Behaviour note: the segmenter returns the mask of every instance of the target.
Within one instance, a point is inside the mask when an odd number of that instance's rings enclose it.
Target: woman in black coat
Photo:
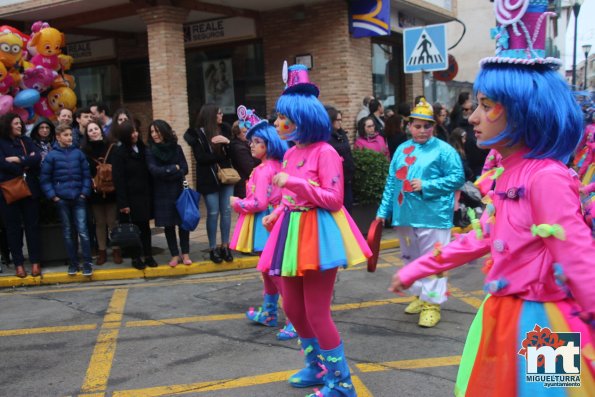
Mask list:
[[[346,133],[342,128],[342,113],[333,107],[327,106],[326,109],[331,121],[332,128],[331,135],[328,142],[337,152],[343,158],[344,186],[344,206],[350,213],[353,206],[353,200],[352,185],[355,169],[355,165],[351,150],[350,144]]]
[[[231,213],[230,198],[233,193],[233,185],[219,183],[217,176],[218,166],[222,168],[231,167],[230,150],[229,146],[231,137],[230,132],[222,122],[223,113],[216,104],[206,104],[200,109],[195,128],[189,128],[183,137],[192,149],[196,162],[197,181],[196,185],[197,191],[201,193],[204,198],[208,213],[207,220],[207,233],[209,242],[210,258],[214,263],[221,263],[223,259],[228,262],[234,261],[229,245],[231,222]],[[220,216],[221,242],[220,246],[216,244],[217,225]]]
[[[168,123],[162,120],[154,120],[150,125],[149,146],[146,152],[147,163],[152,179],[154,188],[153,192],[155,225],[159,227],[164,227],[165,234],[169,250],[172,257],[168,265],[174,267],[179,263],[180,257],[176,235],[176,226],[178,226],[178,232],[183,263],[187,265],[193,264],[189,254],[189,231],[179,227],[181,220],[176,207],[176,202],[183,189],[183,183],[188,172],[188,166],[181,146],[177,144],[177,138]]]
[[[23,224],[27,243],[29,260],[32,264],[31,276],[41,276],[40,256],[41,252],[41,246],[39,226],[39,199],[41,192],[39,182],[41,155],[37,147],[30,138],[23,136],[25,125],[21,118],[16,113],[7,113],[0,121],[0,183],[26,174],[26,182],[32,195],[8,204],[4,198],[4,194],[0,194],[0,209],[6,228],[8,244],[13,257],[17,276],[23,278],[27,276],[24,266],[24,257],[22,252],[23,242]]]
[[[243,123],[242,121],[235,121],[232,127],[232,133],[233,137],[230,144],[230,156],[234,167],[238,172],[241,178],[239,182],[234,185],[234,197],[245,198],[246,196],[246,183],[255,167],[260,164],[260,160],[252,156],[250,146],[250,144],[246,138],[246,133],[248,129]]]
[[[116,196],[116,192],[98,192],[94,185],[89,201],[93,217],[94,224],[89,222],[89,228],[94,227],[98,248],[98,255],[96,261],[96,265],[103,265],[107,260],[107,232],[109,228],[110,232],[116,225],[117,220],[116,217],[117,213]],[[93,121],[87,125],[87,127],[82,145],[82,151],[86,155],[89,165],[92,179],[97,175],[97,166],[104,161],[108,164],[113,164],[114,155],[117,148],[116,144],[104,137],[103,132],[99,124]],[[112,246],[113,263],[122,264],[122,257],[120,248],[116,246]]]
[[[157,264],[151,254],[151,234],[149,222],[152,217],[152,190],[149,171],[146,163],[145,146],[139,138],[139,134],[132,122],[126,121],[116,126],[113,131],[119,139],[121,144],[114,153],[112,175],[116,192],[117,206],[120,213],[120,222],[131,222],[138,226],[141,232],[143,262],[140,253],[135,253],[132,262],[132,266],[140,270],[148,266],[156,268]]]

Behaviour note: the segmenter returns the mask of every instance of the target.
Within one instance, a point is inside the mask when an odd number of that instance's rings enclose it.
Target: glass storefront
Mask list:
[[[372,59],[373,95],[382,102],[385,107],[395,105],[404,100],[405,96],[405,88],[402,61],[402,35],[394,33],[391,36],[374,38],[372,42]]]
[[[262,44],[259,40],[241,43],[231,43],[226,46],[221,45],[217,46],[188,49],[186,53],[186,63],[190,124],[194,125],[196,117],[203,104],[210,103],[218,104],[224,113],[224,121],[231,123],[237,119],[236,108],[242,104],[249,108],[256,110],[257,114],[263,117],[267,114],[265,93],[264,58]]]
[[[115,64],[107,64],[103,65],[98,65],[77,67],[68,72],[74,76],[76,85],[74,90],[77,96],[77,108],[88,106],[94,102],[100,102],[105,104],[110,109],[115,109],[120,103],[120,74]]]

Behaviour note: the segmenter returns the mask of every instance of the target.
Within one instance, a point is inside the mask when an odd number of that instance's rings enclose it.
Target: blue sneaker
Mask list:
[[[278,340],[283,341],[290,340],[298,337],[298,336],[297,332],[293,326],[290,322],[286,322],[288,323],[278,332],[276,336]]]
[[[88,263],[84,263],[86,264],[83,264],[83,271],[82,275],[85,276],[91,276],[93,272],[92,268],[92,264]]]
[[[68,272],[67,273],[72,276],[76,275],[79,270],[79,266],[76,264],[70,264],[68,268]]]

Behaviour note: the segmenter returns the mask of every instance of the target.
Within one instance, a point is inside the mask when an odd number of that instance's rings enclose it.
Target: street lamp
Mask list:
[[[588,67],[589,65],[588,58],[592,45],[590,44],[586,44],[582,46],[582,49],[585,55],[585,64],[584,69],[585,67],[584,76],[584,84],[583,89],[587,90],[588,79],[587,81],[588,75]]]
[[[584,0],[574,0],[572,4],[573,11],[575,18],[574,30],[573,53],[572,76],[572,89],[575,90],[576,88],[576,53],[577,41],[578,29],[577,31],[578,23],[578,17],[580,10],[582,4]]]

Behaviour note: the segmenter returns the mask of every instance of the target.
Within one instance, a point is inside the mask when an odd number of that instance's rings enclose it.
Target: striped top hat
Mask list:
[[[553,68],[558,68],[562,63],[560,59],[545,56],[546,24],[548,17],[557,15],[548,11],[548,3],[552,0],[494,0],[494,9],[498,26],[491,30],[491,37],[496,40],[496,49],[495,56],[482,59],[480,65],[500,63],[526,65],[544,65]]]

